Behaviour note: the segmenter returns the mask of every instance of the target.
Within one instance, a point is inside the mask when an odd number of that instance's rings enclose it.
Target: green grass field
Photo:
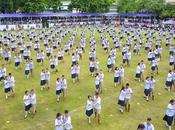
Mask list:
[[[15,86],[16,92],[16,96],[5,101],[4,90],[3,86],[0,87],[0,130],[53,130],[55,117],[57,112],[63,113],[65,109],[68,109],[72,118],[73,129],[76,130],[135,130],[138,124],[144,122],[147,117],[151,117],[156,130],[166,130],[165,124],[162,119],[164,115],[166,108],[170,98],[174,98],[175,94],[174,92],[169,92],[164,89],[164,85],[169,68],[169,56],[168,47],[163,46],[163,51],[162,60],[159,66],[159,75],[155,76],[156,81],[155,100],[153,101],[146,102],[143,97],[144,86],[144,82],[138,82],[134,81],[136,65],[139,61],[143,59],[146,63],[146,67],[145,75],[149,75],[151,72],[151,68],[147,61],[147,54],[142,47],[141,50],[140,55],[136,56],[132,55],[131,66],[125,68],[125,81],[128,81],[133,90],[133,94],[131,104],[131,112],[125,112],[122,114],[119,112],[117,102],[121,86],[119,85],[115,89],[113,82],[113,72],[107,72],[107,66],[106,68],[108,54],[105,54],[101,45],[100,35],[96,30],[95,37],[97,45],[97,56],[99,60],[100,64],[100,68],[103,69],[105,76],[104,81],[104,85],[103,93],[100,95],[102,100],[101,125],[98,125],[96,120],[93,120],[91,125],[88,125],[87,120],[85,114],[85,107],[87,96],[89,94],[93,95],[95,88],[95,78],[89,76],[89,59],[88,61],[90,32],[87,28],[86,33],[86,38],[87,42],[86,47],[86,51],[83,55],[83,59],[79,63],[81,68],[80,75],[80,82],[74,84],[71,82],[70,69],[71,59],[71,55],[64,56],[64,63],[60,63],[57,67],[58,71],[57,74],[51,74],[51,88],[49,91],[45,90],[41,92],[39,84],[40,82],[40,73],[42,68],[49,68],[49,60],[47,60],[42,67],[38,65],[34,59],[35,66],[34,72],[34,76],[27,79],[24,75],[24,65],[20,70],[16,70],[13,63],[6,65],[7,72],[11,72],[14,76],[16,81]],[[24,119],[23,99],[24,91],[31,88],[35,89],[37,96],[37,115],[32,119],[30,115],[27,119]],[[55,82],[57,77],[62,75],[64,74],[68,82],[68,91],[66,97],[64,101],[56,102],[55,87]],[[76,36],[73,51],[80,41],[81,28],[79,28],[77,36]],[[121,52],[117,51],[117,65],[120,66],[122,62],[121,57]],[[66,37],[61,44],[62,45],[68,42],[69,38],[70,37]],[[110,42],[110,47],[113,47],[113,43],[109,36],[107,36]],[[36,59],[36,55],[34,51],[32,53],[32,58]],[[1,65],[5,60],[0,60]],[[161,92],[161,96],[157,94]],[[56,50],[54,53],[56,54]],[[140,103],[139,105],[136,103]],[[165,44],[165,38],[164,41]]]

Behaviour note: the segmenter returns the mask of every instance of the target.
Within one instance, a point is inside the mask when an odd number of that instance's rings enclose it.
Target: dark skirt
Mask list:
[[[165,85],[168,87],[171,87],[172,85],[172,81],[166,81]]]
[[[119,82],[119,77],[114,77],[114,83]]]
[[[29,111],[32,106],[30,103],[29,105],[25,105],[25,111]]]
[[[118,100],[118,104],[121,106],[125,106],[125,101],[123,100]]]
[[[10,92],[10,88],[5,88],[4,91],[6,93]]]
[[[93,109],[89,110],[86,110],[86,114],[89,118],[93,113]]]
[[[149,96],[150,92],[150,89],[144,89],[144,92],[145,96]]]
[[[171,126],[173,122],[173,118],[175,118],[173,116],[169,116],[165,115],[163,118],[164,122],[165,120],[169,126]]]
[[[56,95],[60,95],[62,92],[62,90],[56,90]]]

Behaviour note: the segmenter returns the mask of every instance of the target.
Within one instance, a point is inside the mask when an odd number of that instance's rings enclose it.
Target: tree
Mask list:
[[[52,8],[54,12],[58,12],[60,10],[61,2],[60,0],[46,0],[47,4],[47,8]]]
[[[113,1],[114,0],[72,0],[70,5],[69,6],[69,10],[72,11],[73,9],[74,8],[75,8],[80,11],[83,12],[108,12],[111,5]]]

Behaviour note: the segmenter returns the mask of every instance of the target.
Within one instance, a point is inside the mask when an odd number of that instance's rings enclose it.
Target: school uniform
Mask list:
[[[40,77],[40,86],[44,86],[46,84],[46,80],[45,73],[43,72],[41,72]]]
[[[86,116],[91,117],[91,116],[93,113],[93,101],[88,99],[86,105]]]
[[[27,63],[25,69],[25,74],[26,76],[29,75],[30,71],[30,65],[31,64]]]
[[[62,116],[55,119],[55,130],[64,130],[63,127],[63,121]]]
[[[165,85],[168,87],[172,87],[173,80],[173,76],[172,73],[168,73]]]
[[[145,122],[143,123],[145,127],[145,129],[143,130],[154,130],[154,128],[153,124]]]
[[[125,102],[130,102],[131,96],[133,92],[131,88],[129,87],[125,89],[125,94],[126,92],[125,98]]]
[[[99,96],[97,99],[94,95],[94,105],[93,103],[94,108],[94,112],[98,113],[99,115],[101,112],[101,98]]]
[[[56,60],[53,58],[54,59],[50,59],[50,67],[51,69],[55,69],[56,64]]]
[[[76,78],[76,66],[72,66],[71,69],[71,77],[72,79]]]
[[[174,105],[170,104],[168,104],[165,115],[163,118],[164,122],[165,120],[169,126],[172,126],[175,114],[175,109]]]
[[[174,55],[170,55],[169,64],[171,66],[175,64],[175,56]]]
[[[4,90],[5,94],[9,93],[10,91],[10,84],[9,79],[5,79],[4,82]]]
[[[52,48],[48,47],[46,49],[46,56],[49,57],[50,57],[53,51]]]
[[[114,83],[118,83],[120,79],[120,70],[115,70],[114,73]]]
[[[136,71],[136,76],[134,77],[139,78],[141,77],[141,70],[140,66],[137,66]]]
[[[36,104],[36,94],[34,93],[30,95],[30,100],[31,106],[35,106]]]
[[[125,106],[125,102],[126,92],[125,90],[121,90],[119,97],[118,102],[119,105],[124,107]]]
[[[46,72],[45,73],[45,82],[48,83],[50,82],[50,72],[48,71]]]
[[[10,89],[13,91],[15,86],[15,81],[14,76],[9,76],[8,80]]]
[[[150,92],[150,80],[146,79],[148,80],[145,80],[144,91],[145,96],[149,96]]]
[[[15,67],[18,67],[20,64],[22,60],[21,57],[21,55],[18,55],[14,57],[15,65]]]
[[[90,68],[89,69],[92,74],[95,70],[95,62],[91,61],[90,62],[89,66]]]
[[[30,95],[24,95],[23,99],[25,107],[25,111],[29,111],[32,106],[31,104]]]
[[[95,86],[97,92],[100,88],[100,77],[99,76],[100,75],[96,76],[95,81]]]
[[[109,57],[107,63],[107,67],[108,69],[112,68],[112,61],[111,57]]]
[[[6,68],[4,67],[5,68],[1,68],[1,80],[4,80],[6,76]]]
[[[67,80],[65,79],[61,79],[61,87],[63,91],[67,90]]]
[[[61,80],[57,81],[56,82],[56,95],[58,95],[59,96],[62,92],[62,85]]]
[[[63,126],[65,130],[71,130],[72,129],[71,118],[68,114],[68,117],[67,115],[63,115],[63,120],[64,126]]]
[[[61,61],[63,58],[63,52],[62,51],[58,51],[57,56],[59,61]]]

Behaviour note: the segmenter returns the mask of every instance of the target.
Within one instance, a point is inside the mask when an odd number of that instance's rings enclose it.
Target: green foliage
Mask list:
[[[170,5],[165,3],[165,0],[118,0],[118,4],[117,8],[119,12],[126,13],[130,12],[131,13],[146,12],[150,13],[154,13],[159,16],[162,17],[170,17],[175,16],[175,5]]]
[[[73,8],[77,8],[76,9],[82,12],[108,12],[111,4],[112,4],[113,0],[72,0],[70,6],[69,5],[69,10],[73,10]]]

